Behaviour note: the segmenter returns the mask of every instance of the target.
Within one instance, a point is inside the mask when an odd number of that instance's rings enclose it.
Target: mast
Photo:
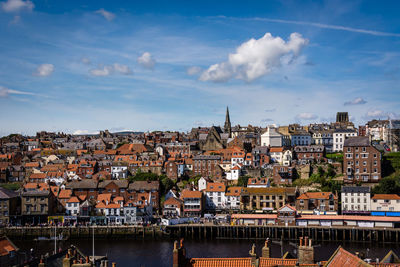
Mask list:
[[[92,255],[93,265],[95,263],[95,259],[94,244],[94,226],[92,226],[93,231],[92,240]]]
[[[58,253],[57,252],[57,241],[56,230],[56,226],[57,226],[55,222],[54,240],[54,254]]]

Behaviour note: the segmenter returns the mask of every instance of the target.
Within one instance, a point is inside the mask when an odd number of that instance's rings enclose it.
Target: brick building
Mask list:
[[[195,175],[199,175],[207,177],[221,178],[223,173],[224,173],[222,168],[218,165],[221,163],[221,156],[217,155],[198,155],[193,158],[194,166],[193,165],[194,173]]]
[[[272,177],[273,181],[276,185],[287,184],[291,184],[293,180],[293,170],[294,168],[290,166],[276,165],[274,165],[273,168],[273,175]]]
[[[344,152],[343,162],[343,166],[345,175],[344,180],[345,183],[367,182],[374,183],[378,182],[381,178],[381,154],[376,148],[372,146],[370,142],[369,137],[349,137],[344,141],[343,154]]]
[[[295,152],[298,160],[303,164],[310,162],[318,162],[322,161],[325,153],[325,147],[322,145],[312,145],[308,146],[296,146],[294,149]]]
[[[327,211],[338,211],[338,196],[330,192],[306,192],[299,196],[296,201],[296,209],[301,211],[310,210],[318,210],[322,212]]]

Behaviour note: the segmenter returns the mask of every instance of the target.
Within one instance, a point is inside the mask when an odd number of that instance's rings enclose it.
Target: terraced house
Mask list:
[[[293,187],[283,187],[279,188],[275,187],[276,188],[244,188],[241,194],[241,198],[240,205],[241,210],[264,210],[269,211],[275,210],[285,205],[285,204],[294,205],[295,201],[296,193],[296,189]]]

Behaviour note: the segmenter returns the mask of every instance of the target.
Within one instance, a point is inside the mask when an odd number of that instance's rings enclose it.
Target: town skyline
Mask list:
[[[31,135],[41,130],[58,131],[74,134],[94,133],[104,128],[114,132],[126,130],[143,131],[164,130],[189,131],[192,127],[222,125],[226,106],[230,107],[233,124],[265,126],[271,124],[283,125],[293,123],[333,122],[336,112],[343,111],[349,112],[351,121],[358,125],[373,119],[399,118],[400,111],[399,82],[400,70],[397,63],[400,56],[398,45],[400,39],[397,1],[384,6],[368,1],[349,3],[344,1],[306,2],[299,4],[295,2],[253,2],[248,5],[205,2],[181,6],[180,1],[164,4],[161,0],[139,5],[121,2],[111,4],[105,1],[57,5],[39,1],[5,0],[0,2],[0,35],[5,36],[0,43],[0,99],[1,125],[0,136],[16,133]],[[315,11],[303,13],[305,9]]]

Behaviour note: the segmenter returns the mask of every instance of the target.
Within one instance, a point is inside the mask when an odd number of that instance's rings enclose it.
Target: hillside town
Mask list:
[[[337,112],[336,122],[305,125],[293,124],[285,126],[270,125],[266,127],[232,125],[227,107],[224,126],[198,127],[186,133],[178,132],[129,132],[111,133],[107,130],[91,135],[72,135],[63,133],[39,132],[35,136],[9,135],[0,139],[0,202],[0,224],[17,226],[53,224],[74,225],[89,225],[172,224],[198,222],[208,219],[217,223],[219,218],[234,224],[261,224],[278,223],[280,214],[285,213],[285,225],[312,225],[322,215],[336,216],[329,223],[342,225],[352,223],[372,227],[383,226],[396,228],[400,221],[400,201],[398,181],[400,173],[400,154],[399,150],[400,120],[373,120],[357,127],[350,121],[348,112]],[[288,220],[287,212],[294,216]]]

